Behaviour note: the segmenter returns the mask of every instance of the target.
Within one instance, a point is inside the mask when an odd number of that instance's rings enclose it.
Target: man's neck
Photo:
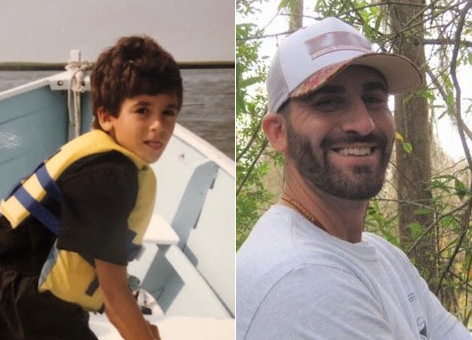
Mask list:
[[[288,176],[284,193],[290,196],[305,208],[319,221],[324,229],[329,233],[339,238],[352,243],[360,242],[364,225],[364,220],[366,211],[368,204],[368,200],[351,200],[339,198],[331,195],[317,188],[313,188],[307,184],[297,171],[293,176]],[[294,205],[284,201],[284,204],[298,210]]]

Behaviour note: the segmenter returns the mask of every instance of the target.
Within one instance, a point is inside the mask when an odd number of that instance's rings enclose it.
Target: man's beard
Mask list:
[[[326,138],[321,142],[320,147],[322,151],[322,156],[320,157],[314,154],[313,149],[308,138],[297,133],[293,128],[290,121],[287,121],[288,151],[288,155],[294,162],[297,169],[308,185],[322,190],[334,196],[345,199],[356,200],[366,200],[376,195],[381,189],[383,185],[386,170],[391,152],[391,148],[387,148],[388,140],[384,134],[380,133],[372,133],[366,136],[362,136],[355,134],[349,134],[344,138],[340,139]],[[352,167],[351,174],[348,174],[340,168],[328,161],[328,154],[331,145],[337,142],[341,142],[349,145],[349,143],[363,143],[375,142],[380,152],[380,162],[378,166],[358,166]]]

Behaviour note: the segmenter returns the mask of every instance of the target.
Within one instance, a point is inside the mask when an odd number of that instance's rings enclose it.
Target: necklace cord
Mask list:
[[[311,213],[309,211],[306,207],[296,200],[291,196],[285,193],[281,196],[281,199],[285,201],[292,206],[314,225],[327,232],[326,228],[322,225],[320,221]]]

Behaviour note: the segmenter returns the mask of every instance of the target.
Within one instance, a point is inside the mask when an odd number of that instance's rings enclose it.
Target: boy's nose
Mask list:
[[[343,131],[348,132],[355,132],[360,135],[367,135],[372,132],[375,128],[375,124],[370,114],[368,109],[367,109],[363,100],[359,100],[352,104],[349,110],[346,114],[342,123],[342,127]]]
[[[150,123],[150,129],[153,130],[157,130],[160,126],[162,123],[161,119],[159,117],[155,117],[155,119],[154,117]]]

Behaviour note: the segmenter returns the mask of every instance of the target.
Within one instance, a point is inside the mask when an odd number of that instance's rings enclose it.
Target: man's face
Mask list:
[[[308,184],[314,188],[320,189],[334,196],[345,199],[364,200],[376,195],[382,187],[394,140],[394,125],[392,116],[388,108],[388,95],[384,79],[376,70],[360,66],[351,66],[319,89],[299,99],[292,99],[287,116],[288,162],[292,162]]]

